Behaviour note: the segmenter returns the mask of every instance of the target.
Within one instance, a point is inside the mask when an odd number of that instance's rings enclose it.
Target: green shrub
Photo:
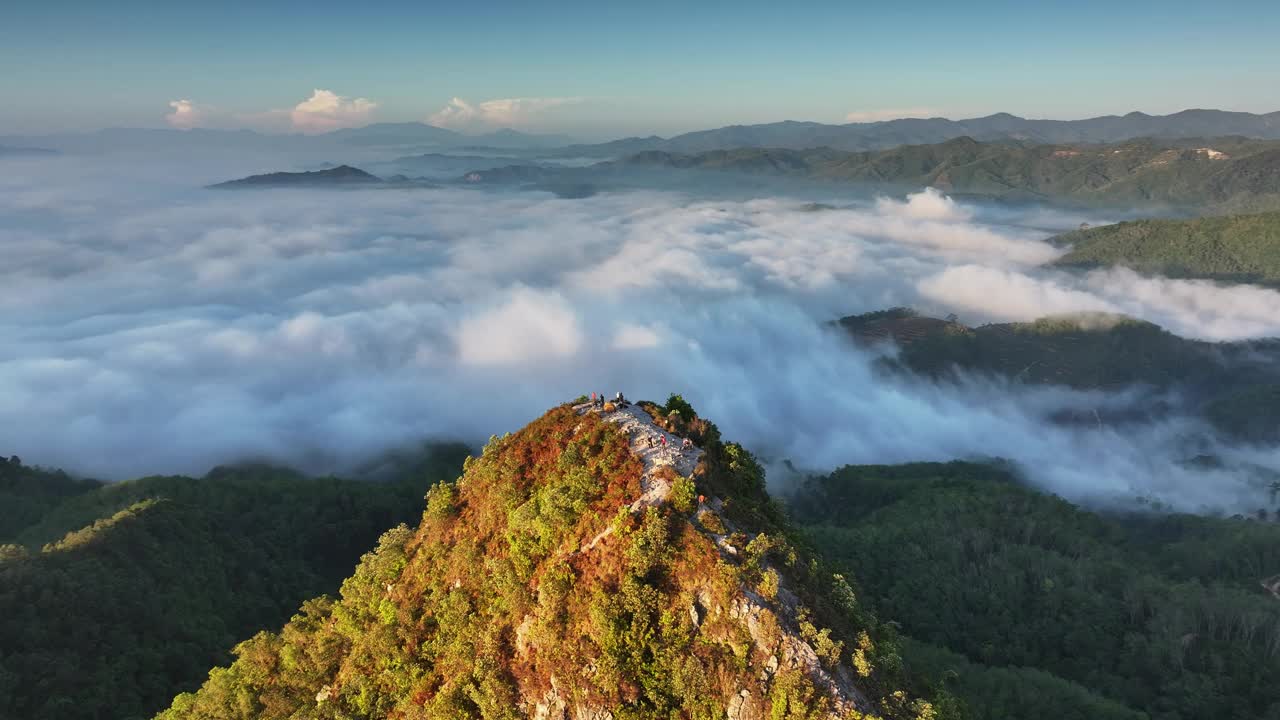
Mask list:
[[[709,509],[704,509],[698,513],[697,518],[698,523],[709,532],[719,535],[725,534],[727,530],[720,517],[713,511]]]
[[[697,415],[691,405],[679,394],[671,394],[668,399],[664,408],[668,413],[675,412],[685,421],[693,420]]]
[[[455,511],[454,503],[455,491],[452,483],[442,481],[432,485],[426,497],[426,515],[435,520],[443,520],[453,515]]]
[[[779,587],[779,577],[776,571],[772,569],[767,569],[761,574],[761,578],[757,586],[757,590],[761,596],[768,600],[772,600],[776,598]]]
[[[670,493],[670,500],[672,505],[679,513],[687,515],[693,512],[697,504],[697,490],[693,480],[685,477],[680,477],[673,481]]]

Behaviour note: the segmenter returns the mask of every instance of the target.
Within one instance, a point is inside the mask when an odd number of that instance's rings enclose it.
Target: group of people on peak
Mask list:
[[[592,392],[590,398],[591,405],[602,410],[606,400],[603,393]],[[615,397],[612,401],[617,407],[626,407],[629,403],[620,391],[616,393]]]
[[[603,393],[592,392],[590,395],[590,403],[593,408],[603,410],[606,402],[611,402],[617,407],[624,407],[630,404],[619,390],[611,401],[606,401]],[[665,433],[661,433],[656,437],[651,436],[649,439],[649,448],[657,447],[659,444],[664,448],[669,444]],[[681,447],[682,451],[687,451],[693,447],[692,440],[686,437],[682,439]]]
[[[668,446],[668,441],[665,433],[657,435],[657,437],[651,436],[648,442],[649,447],[652,448],[660,446],[664,448]],[[681,446],[681,451],[687,451],[693,447],[692,440],[686,437],[682,439]]]

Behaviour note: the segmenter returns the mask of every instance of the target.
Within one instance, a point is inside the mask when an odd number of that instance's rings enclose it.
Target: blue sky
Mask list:
[[[310,130],[368,121],[437,120],[467,131],[503,125],[589,137],[678,132],[728,124],[798,119],[832,122],[906,114],[968,117],[1002,111],[1033,117],[1073,118],[1135,110],[1163,113],[1194,106],[1263,112],[1280,108],[1280,3],[1270,2],[1040,2],[790,3],[566,2],[201,2],[6,0],[0,11],[0,133],[91,129],[110,126],[246,126],[272,130]],[[178,120],[166,119],[175,100],[187,100],[191,111]],[[311,97],[315,113],[298,118],[297,106]],[[455,97],[465,102],[451,113],[437,115]],[[313,100],[317,88],[333,93]]]

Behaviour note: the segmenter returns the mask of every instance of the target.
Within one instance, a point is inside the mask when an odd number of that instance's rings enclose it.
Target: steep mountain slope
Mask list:
[[[1074,231],[1054,238],[1054,242],[1070,246],[1070,252],[1055,262],[1057,266],[1083,268],[1125,266],[1141,272],[1176,277],[1204,278],[1224,281],[1280,285],[1280,212],[1249,215],[1220,216],[1177,221],[1171,220],[1139,220]]]
[[[906,664],[941,679],[983,720],[1046,718],[1258,719],[1280,717],[1280,686],[1270,680],[1280,671],[1280,598],[1262,586],[1280,572],[1280,523],[1265,520],[1142,513],[1113,514],[1089,510],[1021,485],[1002,467],[961,463],[920,463],[900,466],[851,466],[812,480],[790,497],[789,508],[830,563],[860,580],[868,604],[902,623]]]
[[[765,495],[761,469],[744,449],[719,441],[717,431],[675,398],[664,408],[560,406],[514,435],[493,439],[457,482],[433,486],[419,527],[390,530],[344,584],[341,599],[310,600],[280,633],[262,633],[237,647],[235,664],[213,671],[200,692],[179,696],[161,718],[543,718],[774,718],[939,718],[940,709],[900,692],[892,629],[876,624],[844,579],[830,575],[791,540],[777,508]],[[694,441],[695,447],[677,446],[677,432]]]
[[[619,162],[626,167],[655,167],[759,173],[900,188],[934,187],[953,194],[1017,200],[1057,200],[1089,205],[1190,206],[1231,212],[1280,207],[1280,145],[1231,138],[1186,142],[1142,140],[1113,145],[1030,145],[980,142],[967,136],[937,144],[904,146],[876,152],[846,152],[825,147],[802,150],[767,148],[741,148],[688,155],[654,151],[629,156]]]
[[[8,538],[24,544],[0,545],[0,718],[127,719],[149,717],[179,692],[197,687],[210,665],[227,661],[229,647],[262,628],[279,626],[303,599],[336,589],[351,567],[385,529],[422,512],[422,478],[451,477],[462,463],[456,448],[442,448],[423,461],[424,472],[412,482],[384,483],[305,477],[289,471],[264,467],[217,470],[205,478],[159,477],[104,485],[6,463],[0,470],[0,496],[25,519],[24,527],[7,529]]]
[[[1181,138],[1225,136],[1230,135],[1262,139],[1280,139],[1280,112],[1261,114],[1192,109],[1160,117],[1134,112],[1121,116],[1107,116],[1071,121],[1026,119],[1006,113],[961,120],[938,118],[907,118],[875,122],[838,125],[791,121],[743,126],[738,125],[688,133],[669,138],[630,138],[593,145],[576,145],[563,149],[564,154],[600,157],[622,155],[652,150],[679,153],[697,153],[738,148],[775,148],[799,150],[817,147],[829,147],[845,151],[881,150],[902,145],[939,143],[965,136],[987,141],[1021,141],[1033,143],[1116,143],[1142,137]]]

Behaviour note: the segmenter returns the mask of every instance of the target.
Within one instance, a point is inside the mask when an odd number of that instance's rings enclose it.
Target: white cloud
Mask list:
[[[1040,278],[1020,272],[976,265],[965,265],[946,268],[937,274],[921,279],[917,286],[922,296],[947,307],[1001,321],[1026,321],[1049,315],[1078,312],[1120,312],[1120,308],[1088,291],[1075,288],[1051,278]]]
[[[1251,285],[1224,286],[1209,281],[1147,277],[1125,268],[1095,270],[1083,275],[1066,272],[1029,272],[1025,269],[991,267],[987,265],[968,264],[948,267],[915,283],[920,296],[946,307],[1000,321],[1027,321],[1048,315],[1088,312],[1117,313],[1143,318],[1181,335],[1221,341],[1280,335],[1275,309],[1280,307],[1280,291]]]
[[[889,198],[879,198],[876,203],[876,209],[882,213],[918,219],[960,222],[970,220],[973,214],[971,209],[961,206],[951,198],[935,188],[930,187],[920,192],[908,194],[905,203]]]
[[[534,193],[442,188],[402,191],[216,193],[196,187],[217,168],[231,178],[259,168],[260,160],[182,156],[161,169],[111,158],[64,159],[0,179],[0,243],[0,387],[0,452],[115,478],[159,472],[198,472],[241,457],[269,457],[323,471],[429,435],[477,440],[519,427],[554,403],[595,390],[657,400],[679,391],[733,438],[766,455],[811,467],[997,454],[1024,463],[1033,479],[1072,498],[1118,496],[1153,490],[1189,509],[1215,502],[1238,505],[1248,491],[1230,477],[1206,477],[1173,461],[1206,450],[1233,455],[1174,407],[1165,419],[1118,429],[1064,427],[1043,420],[1058,413],[1122,407],[1131,396],[1028,389],[975,380],[945,385],[887,377],[823,323],[841,315],[905,304],[936,314],[957,311],[970,323],[1088,310],[1123,311],[1195,337],[1280,336],[1280,294],[1262,288],[1146,278],[1125,271],[1073,274],[1041,268],[1037,262],[1057,252],[1027,220],[1069,229],[1081,218],[957,204],[933,193],[812,212],[800,210],[806,199],[848,203],[840,197],[734,199],[649,191],[611,192],[572,202]],[[25,209],[24,194],[48,187],[60,191],[38,214]],[[1250,460],[1280,468],[1275,451]],[[59,196],[84,209],[60,213]]]
[[[459,359],[465,365],[503,365],[518,366],[543,359],[568,356],[577,352],[584,341],[576,315],[564,298],[555,293],[542,293],[522,288],[517,290],[501,305],[464,318],[456,334]]]
[[[649,326],[626,323],[619,326],[614,334],[613,347],[620,350],[627,350],[646,349],[656,347],[661,344],[661,337],[656,330]]]
[[[378,104],[364,98],[349,98],[324,89],[315,89],[310,97],[290,109],[277,109],[258,112],[236,113],[222,110],[187,99],[172,100],[169,104],[173,110],[164,117],[171,127],[182,129],[203,128],[233,129],[244,128],[267,131],[287,131],[315,134],[342,128],[363,126],[371,121]]]
[[[174,110],[165,116],[166,122],[172,127],[180,129],[189,129],[204,126],[209,109],[198,106],[189,99],[179,99],[168,103]]]
[[[853,111],[846,114],[845,121],[849,123],[865,123],[907,118],[924,118],[937,117],[939,114],[937,110],[926,108],[910,108],[908,109],[888,109]]]
[[[340,96],[329,90],[315,89],[311,97],[295,106],[290,115],[292,126],[295,130],[305,133],[320,133],[342,128],[363,126],[369,123],[378,104],[364,98],[351,98]]]
[[[583,98],[565,97],[536,97],[493,99],[476,104],[455,96],[442,108],[427,119],[428,123],[439,127],[469,130],[485,130],[501,128],[514,128],[527,125],[536,120],[538,116],[552,109],[582,102]]]

